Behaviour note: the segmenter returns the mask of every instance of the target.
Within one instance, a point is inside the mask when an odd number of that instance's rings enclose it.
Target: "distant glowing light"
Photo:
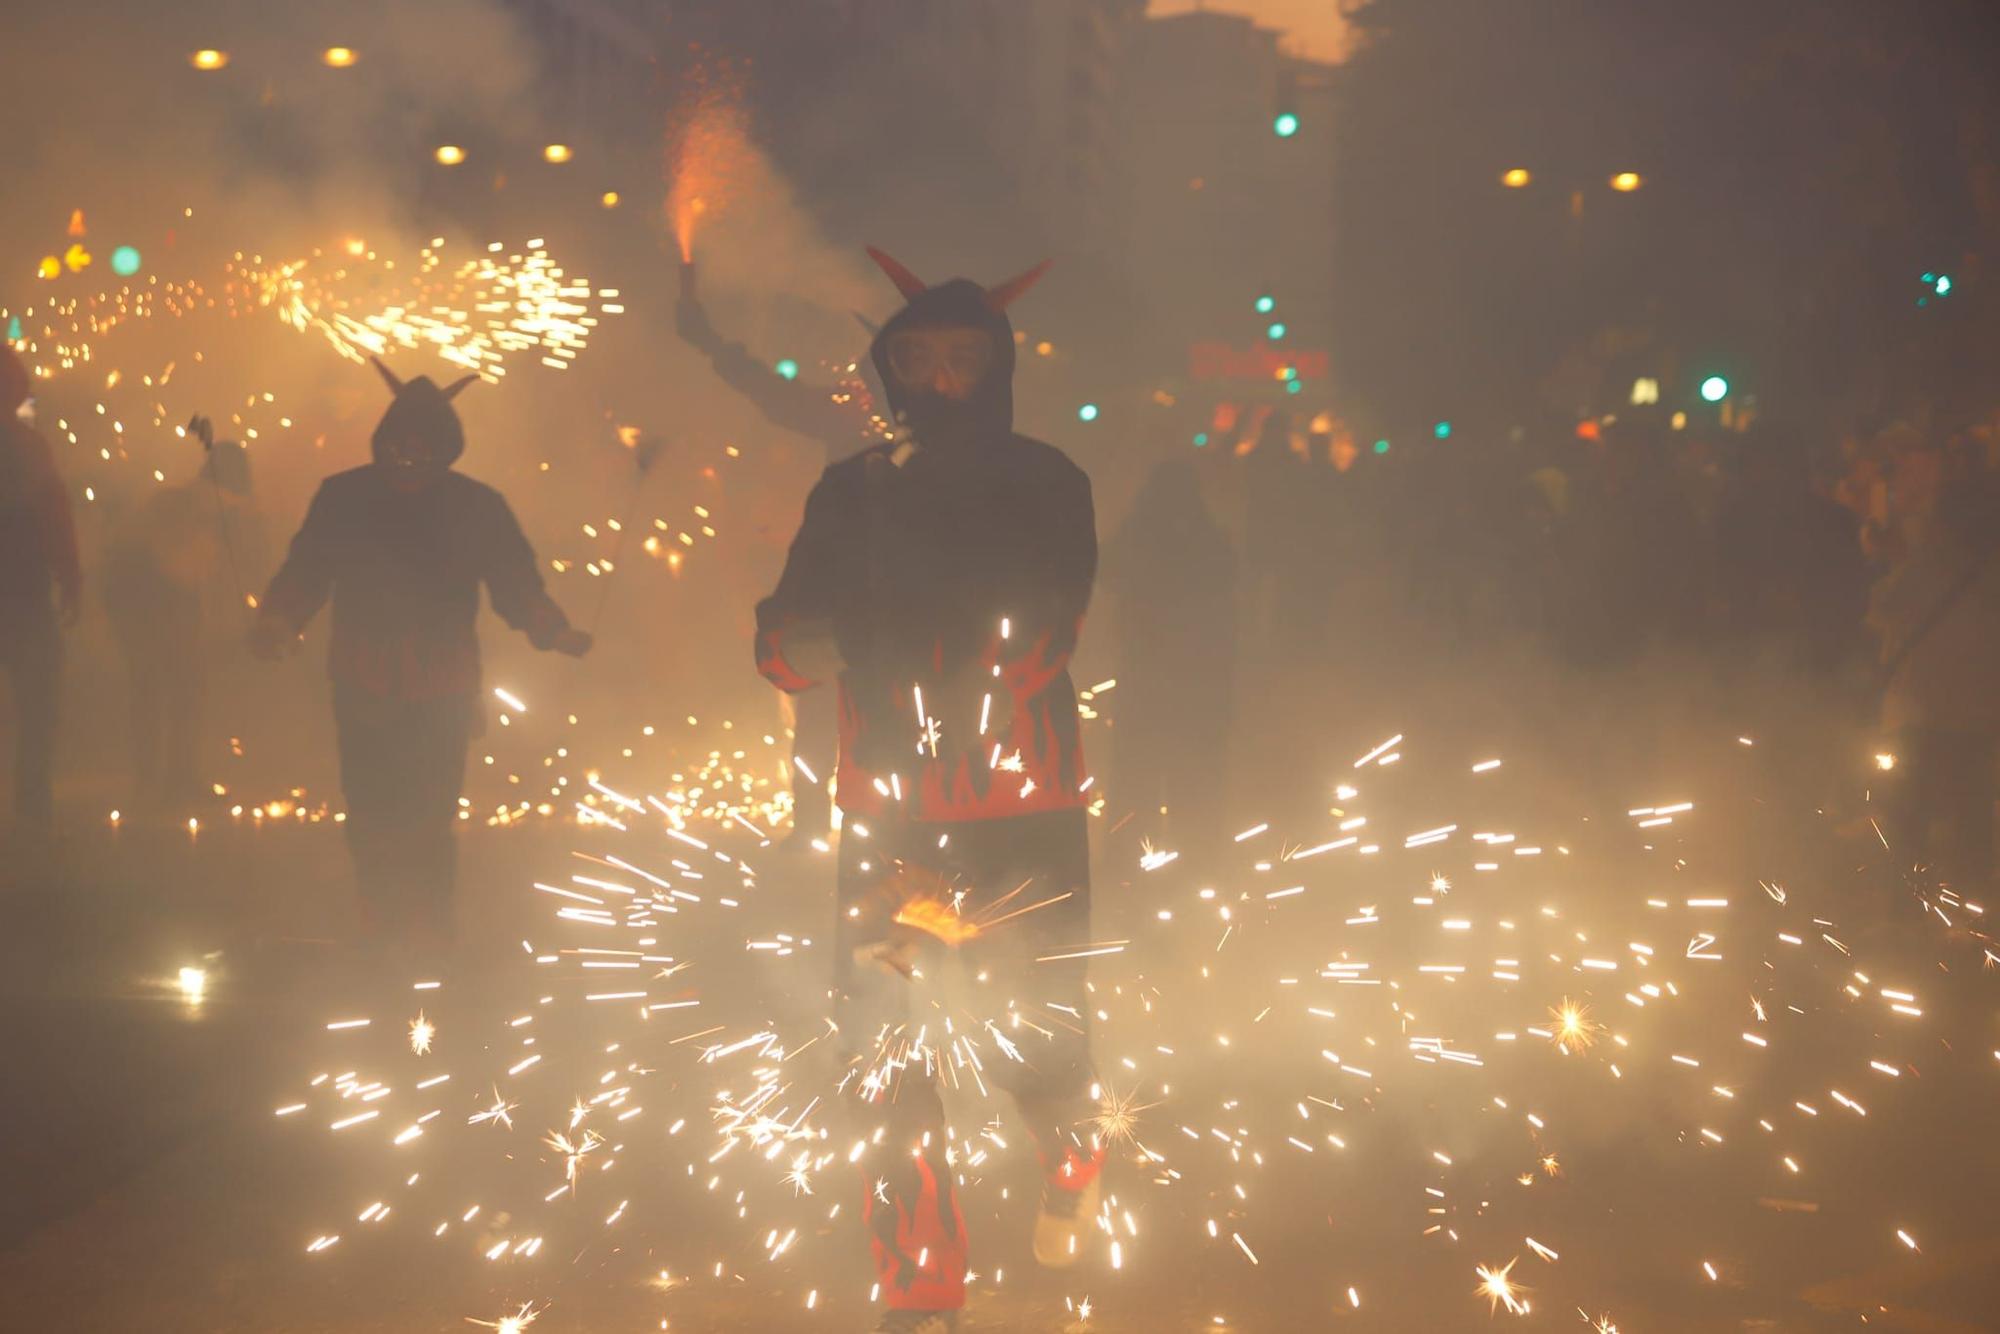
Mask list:
[[[1530,172],[1526,168],[1516,167],[1505,171],[1500,179],[1505,187],[1512,189],[1522,188],[1530,184],[1533,178]]]
[[[1280,138],[1289,138],[1296,135],[1300,127],[1298,115],[1288,112],[1277,114],[1272,123],[1273,133]]]
[[[1267,294],[1258,296],[1254,304],[1256,312],[1262,314],[1269,314],[1275,307],[1275,301],[1273,297]]]
[[[198,70],[207,71],[219,70],[229,63],[229,55],[225,52],[215,49],[201,49],[192,53],[190,60],[191,65]]]
[[[1079,407],[1077,414],[1080,421],[1089,422],[1096,420],[1099,415],[1099,407],[1093,403],[1085,403]]]
[[[1204,448],[1209,442],[1209,435],[1206,431],[1194,433],[1192,442],[1195,448]]]
[[[1724,399],[1730,391],[1729,381],[1719,375],[1711,375],[1703,380],[1699,387],[1699,393],[1703,400],[1710,403],[1717,403]]]
[[[1386,437],[1375,441],[1372,447],[1373,452],[1378,455],[1384,455],[1390,451],[1391,443]]]
[[[191,1005],[199,1005],[204,999],[207,980],[205,970],[195,967],[183,967],[178,970],[177,984],[184,1001]]]
[[[466,159],[465,149],[457,145],[447,144],[438,147],[435,152],[435,159],[440,165],[455,166],[460,164]]]
[[[566,163],[572,159],[572,149],[567,144],[553,143],[546,146],[543,151],[545,161],[555,164]]]
[[[140,253],[136,248],[129,245],[121,245],[114,249],[110,258],[110,265],[114,273],[120,276],[130,276],[138,272],[142,262]]]
[[[600,205],[607,209],[615,208],[619,205],[621,198],[617,191],[605,191],[600,198]]]
[[[1637,172],[1625,171],[1616,174],[1611,177],[1609,183],[1612,189],[1626,194],[1638,190],[1644,184],[1643,179]]]
[[[37,276],[46,280],[52,280],[60,276],[62,269],[61,259],[53,255],[47,255],[37,265]]]
[[[1933,283],[1933,289],[1938,296],[1948,296],[1953,287],[1953,282],[1949,275],[1938,274]]]
[[[1453,432],[1453,424],[1447,420],[1436,422],[1433,428],[1434,437],[1439,440],[1445,440],[1450,438]]]
[[[1897,758],[1893,753],[1883,752],[1876,754],[1874,758],[1876,766],[1879,770],[1886,772],[1895,769],[1897,762]]]
[[[794,359],[788,357],[778,360],[775,364],[774,369],[777,375],[788,381],[796,380],[800,372],[799,363]]]
[[[334,46],[326,49],[322,54],[322,63],[331,68],[348,68],[356,64],[357,56],[353,49],[342,46]]]
[[[1635,378],[1630,397],[1630,403],[1635,406],[1639,405],[1656,404],[1659,399],[1659,383],[1657,379],[1649,377]]]
[[[1287,326],[1282,322],[1272,322],[1265,331],[1268,339],[1275,341],[1283,339],[1288,331]]]

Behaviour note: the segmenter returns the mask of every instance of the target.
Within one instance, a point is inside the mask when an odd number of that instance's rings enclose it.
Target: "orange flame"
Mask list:
[[[703,59],[688,71],[684,93],[669,135],[666,164],[670,182],[666,215],[683,263],[691,263],[695,230],[704,218],[726,206],[741,183],[750,155],[739,68],[724,59]]]
[[[979,925],[960,916],[948,903],[934,898],[919,897],[906,901],[892,917],[894,923],[922,931],[949,945],[955,946],[980,935]]]

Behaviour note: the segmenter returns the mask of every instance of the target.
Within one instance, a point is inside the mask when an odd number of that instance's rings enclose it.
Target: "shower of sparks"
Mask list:
[[[409,1041],[412,1052],[418,1055],[425,1055],[430,1052],[436,1029],[433,1023],[426,1018],[424,1012],[420,1011],[418,1015],[410,1021],[408,1031]]]
[[[947,1105],[940,1152],[969,1203],[1027,1223],[1004,1183],[1034,1144],[1002,1090],[1061,1036],[1089,1022],[1102,1079],[1070,1125],[1075,1142],[1115,1148],[1079,1263],[1110,1276],[1147,1274],[1146,1237],[1192,1233],[1274,1281],[1287,1262],[1252,1249],[1260,1209],[1285,1226],[1364,1155],[1402,1178],[1426,1216],[1408,1239],[1459,1238],[1470,1220],[1449,1177],[1470,1170],[1521,1183],[1534,1211],[1509,1232],[1545,1265],[1543,1289],[1566,1281],[1579,1216],[1565,1179],[1606,1169],[1561,1150],[1567,1132],[1603,1127],[1601,1090],[1622,1085],[1673,1109],[1671,1142],[1729,1155],[1753,1144],[1759,1170],[1801,1179],[1802,1137],[1836,1121],[1865,1134],[1881,1101],[1924,1094],[1911,1072],[1940,1001],[1904,971],[1873,967],[1807,893],[1675,896],[1634,888],[1621,918],[1608,899],[1570,900],[1535,871],[1569,852],[1556,827],[1461,834],[1427,811],[1408,844],[1368,835],[1402,813],[1358,808],[1349,789],[1329,826],[1246,838],[1239,868],[1205,866],[1201,880],[1129,834],[1116,856],[1141,860],[1150,926],[1114,943],[1019,940],[1015,975],[988,962],[1024,923],[1070,897],[1023,883],[972,886],[905,865],[870,906],[904,931],[896,969],[879,980],[908,998],[907,1016],[864,1034],[840,1032],[826,994],[827,924],[790,898],[794,872],[760,874],[766,835],[790,815],[737,743],[659,783],[594,768],[576,798],[579,844],[567,865],[540,865],[531,892],[551,916],[514,954],[522,982],[511,1004],[454,1021],[454,1044],[473,1066],[415,1081],[363,1067],[389,1033],[328,1028],[325,1072],[275,1101],[283,1124],[314,1122],[389,1145],[451,1133],[484,1171],[437,1170],[392,1212],[390,1194],[409,1168],[376,1185],[370,1234],[411,1223],[496,1265],[583,1246],[602,1228],[649,1229],[643,1281],[670,1288],[736,1281],[752,1265],[853,1257],[864,1181],[888,1203],[898,1095],[908,1077],[935,1083]],[[1400,1158],[1371,1127],[1421,1107],[1505,1128]],[[1091,957],[1090,1013],[1042,998],[1037,962]],[[1807,1049],[1806,1025],[1825,1025],[1837,1068],[1792,1087],[1800,1067],[1757,1063],[1763,1051]],[[1490,1313],[1530,1314],[1516,1261],[1474,1267]],[[1357,892],[1350,868],[1397,860],[1418,895]],[[576,1211],[584,1171],[615,1172],[623,1199]],[[1979,903],[1932,887],[1924,911],[1977,922]],[[512,1136],[516,1111],[526,1107],[564,1171]],[[1225,1083],[1230,1062],[1251,1059],[1276,1075],[1273,1088]],[[1457,850],[1480,891],[1447,898]],[[1917,1238],[1889,1216],[1875,1236],[1914,1250]],[[307,1220],[323,1251],[344,1216]],[[837,836],[865,848],[880,834],[852,821]],[[1500,1218],[1513,1193],[1478,1201],[1477,1218]],[[718,1212],[691,1228],[690,1200],[712,1201]],[[1765,1177],[1751,1174],[1741,1205],[1756,1207]],[[1965,961],[1990,959],[1989,938],[1975,935]],[[1579,1320],[1605,1334],[1617,1327],[1577,1306]],[[916,957],[922,936],[959,948]],[[666,1250],[685,1234],[708,1249]],[[491,1080],[490,1095],[452,1094]]]

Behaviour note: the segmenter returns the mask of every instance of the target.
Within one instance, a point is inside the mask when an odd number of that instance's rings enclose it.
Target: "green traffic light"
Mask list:
[[[1255,303],[1255,310],[1261,314],[1268,314],[1275,308],[1275,301],[1273,297],[1267,294],[1258,296]]]
[[[1288,332],[1287,327],[1283,322],[1273,322],[1266,328],[1266,335],[1268,339],[1275,341],[1283,339]]]
[[[1090,422],[1096,420],[1099,415],[1099,409],[1095,403],[1085,403],[1079,407],[1077,415],[1082,422]]]
[[[1729,382],[1721,375],[1711,375],[1702,381],[1699,387],[1699,393],[1703,400],[1709,403],[1719,403],[1731,392]]]
[[[1433,429],[1434,437],[1439,440],[1445,440],[1451,437],[1453,430],[1452,424],[1449,420],[1437,422]]]
[[[787,381],[796,380],[800,372],[799,363],[793,358],[783,358],[776,362],[774,368],[776,374]]]
[[[1273,131],[1276,136],[1282,138],[1289,138],[1295,136],[1300,127],[1300,120],[1294,113],[1284,112],[1275,117],[1272,124]]]
[[[1372,446],[1373,452],[1377,455],[1385,455],[1390,449],[1391,445],[1388,439],[1385,438],[1376,440]]]

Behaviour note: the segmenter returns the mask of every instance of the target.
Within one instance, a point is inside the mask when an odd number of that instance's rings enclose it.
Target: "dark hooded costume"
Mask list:
[[[1089,1007],[1082,959],[1035,961],[1089,940],[1087,803],[1076,696],[1066,668],[1089,597],[1098,557],[1089,479],[1057,449],[1013,431],[1014,338],[1004,308],[1041,270],[990,290],[963,278],[929,288],[888,257],[872,252],[908,299],[870,349],[898,427],[893,438],[828,467],[811,494],[777,589],[757,607],[756,663],[771,682],[793,693],[818,685],[813,657],[837,658],[841,728],[837,800],[846,820],[840,851],[836,945],[836,1012],[848,1050],[863,1054],[899,1021],[906,999],[901,982],[866,960],[875,943],[891,937],[906,883],[942,883],[965,892],[959,908],[968,919],[1002,898],[1047,905],[961,947],[969,966],[1033,984],[1036,1034],[1022,1040],[1022,1060],[994,1059],[986,1076],[1013,1093],[1047,1161],[1080,1172],[1074,1130],[1087,1112]],[[888,349],[900,331],[921,329],[984,330],[992,356],[965,398],[947,398],[898,380]],[[950,1305],[955,1282],[904,1284],[885,1271],[884,1300],[903,1309]]]
[[[17,414],[33,392],[29,374],[10,346],[0,342],[0,669],[9,679],[14,701],[15,734],[14,803],[22,824],[46,825],[52,817],[52,779],[60,661],[58,606],[72,612],[79,603],[81,573],[68,494],[46,440]]]
[[[475,626],[482,583],[498,616],[540,648],[554,648],[569,622],[544,589],[534,552],[500,493],[450,468],[463,450],[463,431],[449,400],[471,378],[442,389],[424,376],[402,383],[381,368],[396,395],[372,437],[375,462],[325,479],[261,603],[260,635],[295,637],[324,603],[333,603],[329,655],[349,837],[365,900],[377,920],[401,918],[441,926],[448,912],[454,865],[452,834],[469,741],[479,728],[480,659]]]

